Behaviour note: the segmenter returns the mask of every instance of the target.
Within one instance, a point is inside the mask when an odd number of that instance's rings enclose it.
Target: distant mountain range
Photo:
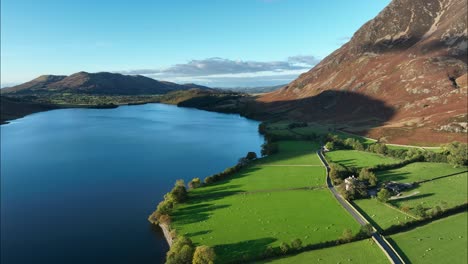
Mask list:
[[[245,93],[252,94],[266,93],[270,92],[275,91],[287,85],[288,84],[281,84],[283,85],[268,86],[248,87],[243,87],[223,88],[216,88],[222,90],[227,90],[235,92]]]
[[[172,91],[181,90],[187,90],[195,88],[200,89],[211,89],[207,87],[194,84],[184,84],[182,85],[170,82],[159,81],[140,75],[134,76],[105,72],[93,73],[83,72],[79,72],[69,76],[55,75],[44,75],[23,84],[7,88],[0,89],[2,94],[13,95],[43,95],[57,93],[71,93],[84,94],[107,95],[145,95],[164,94]]]
[[[350,127],[356,132],[361,132],[374,138],[385,137],[393,142],[405,143],[414,142],[445,142],[455,140],[466,141],[467,134],[467,51],[468,47],[467,28],[467,0],[393,0],[378,16],[365,24],[356,32],[350,41],[321,61],[318,65],[283,88],[263,96],[257,101],[270,107],[269,112],[285,113],[286,106],[291,118],[319,121],[323,120]]]

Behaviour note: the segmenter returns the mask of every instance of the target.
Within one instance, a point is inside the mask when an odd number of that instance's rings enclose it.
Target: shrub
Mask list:
[[[280,244],[280,251],[284,254],[286,254],[290,249],[289,245],[287,243],[283,242]]]
[[[372,187],[376,186],[377,182],[377,178],[375,174],[370,170],[368,168],[364,168],[360,171],[359,175],[359,179],[363,181],[365,181]]]
[[[257,154],[254,152],[248,152],[246,156],[246,159],[251,160],[253,160],[257,159]]]
[[[266,156],[274,154],[278,152],[279,151],[279,147],[277,143],[269,142],[262,144],[261,154],[262,156]]]
[[[200,178],[193,178],[188,184],[189,188],[191,189],[195,189],[200,187],[202,183],[201,182]]]
[[[447,155],[447,162],[455,166],[468,166],[468,149],[467,144],[465,144],[458,142],[453,142],[443,146],[444,151]]]
[[[418,216],[422,218],[426,217],[426,210],[421,204],[417,205],[413,212]]]
[[[214,251],[213,248],[206,246],[197,246],[195,250],[193,257],[192,263],[195,264],[213,264],[215,260],[216,256]]]
[[[354,237],[352,231],[349,229],[345,229],[343,232],[341,238],[340,236],[340,240],[347,243],[347,242],[351,242],[352,241]]]
[[[300,250],[302,247],[302,241],[299,239],[295,239],[293,240],[292,240],[291,244],[291,248],[295,250]]]
[[[374,230],[371,224],[367,224],[363,226],[362,225],[359,232],[357,236],[359,238],[366,238],[371,237]]]
[[[349,177],[352,173],[348,168],[342,165],[335,163],[331,163],[329,164],[330,170],[329,175],[334,184],[340,184],[345,178]]]
[[[194,246],[192,241],[188,238],[182,236],[178,236],[174,241],[170,249],[167,253],[166,258],[166,264],[172,264],[191,263],[193,258],[194,252]]]
[[[388,189],[382,188],[377,194],[377,199],[382,202],[386,202],[390,199],[391,195],[390,191],[386,190]]]

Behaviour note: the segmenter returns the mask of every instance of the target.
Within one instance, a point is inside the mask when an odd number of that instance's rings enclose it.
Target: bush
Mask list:
[[[345,229],[343,232],[341,238],[340,236],[340,240],[347,243],[352,241],[354,237],[352,231],[349,229]]]
[[[362,225],[359,232],[357,236],[359,238],[367,238],[371,237],[374,230],[371,224],[367,224],[363,226]]]
[[[376,186],[377,182],[377,178],[375,174],[370,170],[368,168],[364,168],[360,171],[359,175],[359,179],[366,182],[372,187]]]
[[[283,242],[280,244],[280,251],[284,254],[286,254],[290,249],[289,245],[287,243]]]
[[[426,210],[421,204],[417,205],[413,212],[418,216],[422,218],[426,217]]]
[[[453,142],[443,146],[444,151],[446,154],[448,163],[449,163],[455,166],[468,166],[468,149],[467,144],[465,144],[458,142]]]
[[[202,183],[201,182],[200,178],[195,178],[191,180],[188,184],[189,188],[191,189],[195,189],[200,187]]]
[[[299,239],[294,239],[291,243],[291,248],[295,250],[298,250],[302,248],[302,241]]]
[[[261,155],[264,156],[268,156],[277,153],[279,151],[279,147],[277,143],[269,142],[262,144]]]
[[[384,155],[387,153],[388,149],[386,145],[382,143],[376,143],[369,145],[367,150],[370,152],[371,152]]]
[[[346,178],[352,175],[352,171],[346,167],[342,165],[335,163],[329,163],[330,170],[329,175],[331,179],[335,185],[339,184]]]
[[[257,154],[254,152],[248,152],[246,156],[246,159],[251,160],[253,160],[257,159]]]
[[[390,199],[391,195],[390,191],[386,190],[388,189],[382,188],[377,194],[377,199],[382,202],[386,202]]]
[[[214,251],[213,248],[206,246],[197,246],[195,250],[193,257],[192,263],[195,264],[213,264],[215,260],[216,256]]]
[[[167,253],[166,258],[166,264],[174,264],[191,263],[194,255],[194,246],[192,241],[188,238],[182,236],[178,236],[174,241],[170,249]]]

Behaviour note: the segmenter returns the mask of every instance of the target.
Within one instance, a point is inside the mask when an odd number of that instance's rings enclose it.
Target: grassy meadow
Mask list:
[[[467,225],[467,213],[465,212],[435,221],[426,225],[407,232],[395,234],[390,237],[397,250],[412,263],[443,263],[460,264],[467,263],[468,256]]]
[[[467,183],[467,173],[463,173],[456,175],[423,183],[422,183],[417,187],[401,193],[403,196],[418,193],[410,197],[391,201],[392,204],[401,208],[408,207],[412,209],[421,204],[426,209],[430,209],[439,206],[443,209],[451,208],[466,203],[468,190]]]
[[[338,239],[346,228],[358,233],[359,225],[340,205],[325,186],[326,172],[315,152],[318,145],[304,141],[279,141],[279,153],[257,161],[225,180],[190,191],[188,201],[177,206],[171,214],[173,220],[171,226],[181,235],[185,235],[196,243],[214,247],[221,263],[247,258],[260,256],[268,246],[278,247],[282,241],[289,243],[294,239],[300,238],[305,246]],[[320,187],[313,190],[290,190],[303,187]]]
[[[387,164],[396,163],[400,161],[400,160],[393,158],[373,153],[361,151],[353,150],[337,150],[331,151],[326,153],[326,156],[329,161],[343,165],[347,167],[351,167],[362,168],[369,167],[381,164]]]
[[[406,214],[396,208],[393,208],[381,202],[374,198],[375,199],[368,199],[354,200],[353,202],[356,206],[359,211],[371,222],[377,227],[383,230],[388,228],[393,225],[398,225],[404,223],[413,221],[417,219],[414,216]]]
[[[393,181],[410,183],[414,182],[418,182],[444,176],[449,176],[455,174],[462,173],[467,171],[467,167],[460,167],[454,168],[452,165],[445,163],[415,162],[417,163],[412,163],[400,168],[382,171],[377,172],[376,174],[380,182],[381,181]]]
[[[378,246],[373,240],[365,240],[328,248],[316,250],[301,253],[293,256],[277,259],[264,261],[258,263],[265,264],[267,263],[272,264],[287,264],[310,263],[369,263],[371,259],[371,263],[380,264],[389,263],[389,261]]]

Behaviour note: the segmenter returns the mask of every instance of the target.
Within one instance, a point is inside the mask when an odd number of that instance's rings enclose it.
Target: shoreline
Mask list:
[[[171,237],[170,232],[167,227],[166,225],[159,223],[158,226],[162,229],[165,239],[169,246],[170,247],[171,247],[173,242],[173,238]]]

